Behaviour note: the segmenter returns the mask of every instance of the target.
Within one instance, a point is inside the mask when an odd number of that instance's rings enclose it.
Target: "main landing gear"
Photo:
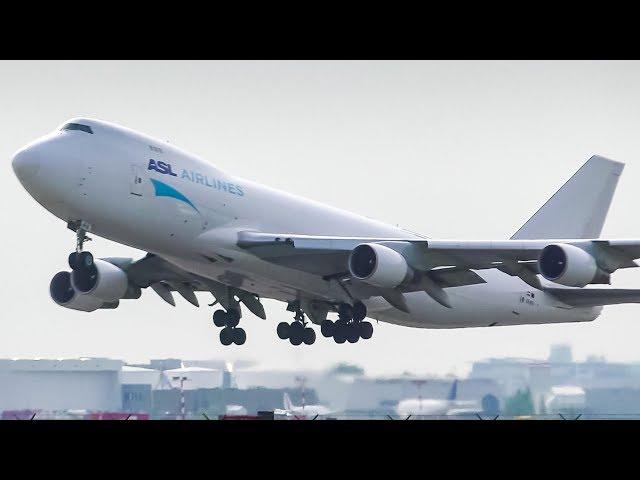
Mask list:
[[[321,323],[321,333],[327,338],[332,337],[336,343],[341,344],[346,342],[355,343],[360,339],[371,339],[373,332],[373,325],[369,322],[363,321],[366,317],[367,312],[365,305],[361,302],[357,302],[352,306],[345,304],[340,305],[338,312],[339,318],[337,321],[325,320]]]
[[[231,309],[227,311],[220,310],[215,311],[213,315],[213,324],[218,327],[223,327],[220,333],[220,340],[223,345],[227,346],[233,343],[237,345],[243,345],[246,340],[246,333],[244,329],[238,327],[240,318],[240,314],[237,310]]]
[[[294,321],[290,324],[286,322],[279,323],[277,327],[277,333],[279,338],[284,340],[289,339],[290,343],[296,346],[304,343],[307,345],[312,345],[316,339],[315,331],[311,328],[306,326],[307,323],[304,318],[304,314],[301,309],[297,309],[294,317]]]

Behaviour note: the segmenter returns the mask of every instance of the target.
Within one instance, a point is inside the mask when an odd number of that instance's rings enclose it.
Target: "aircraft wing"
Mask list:
[[[238,246],[268,261],[313,273],[332,275],[347,271],[347,259],[354,248],[363,243],[378,243],[389,247],[405,255],[411,266],[419,270],[429,270],[439,267],[453,267],[471,269],[496,268],[502,265],[509,265],[515,262],[526,265],[536,261],[542,249],[550,244],[559,243],[576,246],[603,258],[614,269],[638,266],[633,260],[640,257],[640,240],[561,239],[527,240],[439,240],[410,238],[337,237],[263,233],[248,231],[238,232]]]
[[[410,267],[432,281],[436,285],[415,284],[401,287],[395,292],[378,290],[377,294],[387,298],[395,306],[402,309],[402,301],[397,299],[397,293],[424,290],[446,307],[448,302],[441,290],[449,287],[485,283],[473,270],[498,269],[510,275],[519,277],[534,288],[543,289],[538,277],[538,259],[542,250],[550,244],[572,245],[591,254],[606,273],[603,283],[608,283],[608,274],[620,268],[637,267],[633,259],[640,258],[640,240],[562,239],[529,240],[525,239],[499,240],[438,240],[419,238],[388,238],[316,236],[243,231],[238,233],[238,246],[247,250],[266,261],[283,266],[323,276],[327,279],[335,278],[354,283],[348,268],[349,255],[359,244],[372,243],[383,245],[402,254]],[[601,305],[611,300],[605,293],[599,293]],[[569,294],[561,293],[565,299]]]
[[[262,319],[266,318],[265,310],[258,297],[240,287],[231,287],[223,283],[193,274],[174,265],[162,258],[152,254],[148,254],[140,260],[128,264],[120,265],[126,272],[130,280],[139,287],[143,288],[150,287],[166,302],[175,306],[175,302],[172,292],[176,292],[193,305],[198,307],[199,303],[194,291],[209,291],[225,309],[237,308],[239,302],[243,303],[251,312]],[[119,259],[104,259],[118,265]]]

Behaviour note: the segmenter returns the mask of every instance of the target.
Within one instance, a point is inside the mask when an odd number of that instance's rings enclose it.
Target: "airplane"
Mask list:
[[[410,415],[415,416],[468,415],[483,411],[478,402],[472,401],[462,401],[457,399],[457,394],[458,380],[456,379],[453,383],[449,392],[445,399],[426,398],[411,398],[400,401],[395,409],[397,414],[406,417]]]
[[[322,405],[307,405],[297,406],[293,404],[288,394],[285,392],[283,396],[283,409],[278,409],[274,410],[274,416],[293,417],[297,419],[322,417],[334,413],[331,409]]]
[[[50,296],[60,306],[85,312],[116,308],[124,300],[140,298],[142,289],[150,288],[166,302],[175,306],[174,292],[198,307],[196,292],[210,292],[219,308],[212,315],[223,345],[244,345],[247,333],[239,324],[244,307],[261,319],[267,319],[261,299],[275,299],[285,303],[294,320],[277,324],[277,337],[294,345],[311,345],[316,341],[315,324],[324,336],[342,345],[372,338],[373,324],[365,318],[414,328],[462,328],[593,321],[607,304],[640,303],[640,290],[603,287],[617,269],[638,266],[634,260],[640,257],[640,240],[603,239],[599,236],[624,164],[594,155],[509,239],[483,240],[434,239],[232,175],[173,145],[116,124],[89,118],[74,118],[19,150],[12,159],[13,171],[28,193],[76,234],[76,244],[68,259],[70,271],[55,273],[50,283]],[[147,252],[143,258],[96,258],[83,248],[91,233]]]

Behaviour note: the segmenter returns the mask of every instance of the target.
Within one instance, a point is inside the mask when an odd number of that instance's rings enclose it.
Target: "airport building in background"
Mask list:
[[[402,400],[414,398],[445,399],[456,377],[424,377],[407,374],[384,377],[369,377],[361,367],[343,364],[321,371],[266,370],[248,362],[231,363],[223,360],[195,361],[176,359],[155,359],[145,364],[128,365],[119,360],[99,358],[74,359],[0,359],[0,409],[3,418],[29,418],[36,412],[39,418],[126,418],[130,415],[163,419],[181,418],[180,406],[184,397],[188,418],[212,418],[233,411],[251,414],[283,408],[283,394],[287,392],[295,405],[320,404],[330,407],[341,418],[386,418]],[[570,345],[553,346],[547,359],[493,358],[475,362],[468,377],[457,381],[457,400],[477,402],[489,413],[501,413],[512,398],[525,391],[530,394],[534,414],[575,413],[640,417],[640,364],[611,363],[600,357],[590,357],[581,363],[573,360]]]
[[[0,359],[0,411],[15,410],[36,410],[53,411],[72,410],[117,411],[122,409],[120,374],[123,361],[100,358],[81,358],[52,360],[38,359]]]

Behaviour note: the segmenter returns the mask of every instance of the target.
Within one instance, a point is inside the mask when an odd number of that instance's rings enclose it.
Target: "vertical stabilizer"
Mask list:
[[[285,410],[293,410],[293,405],[289,396],[288,393],[285,392],[283,396],[283,405]]]
[[[510,238],[515,239],[534,239],[595,238],[599,237],[620,176],[625,164],[596,155],[591,157],[547,202]]]

